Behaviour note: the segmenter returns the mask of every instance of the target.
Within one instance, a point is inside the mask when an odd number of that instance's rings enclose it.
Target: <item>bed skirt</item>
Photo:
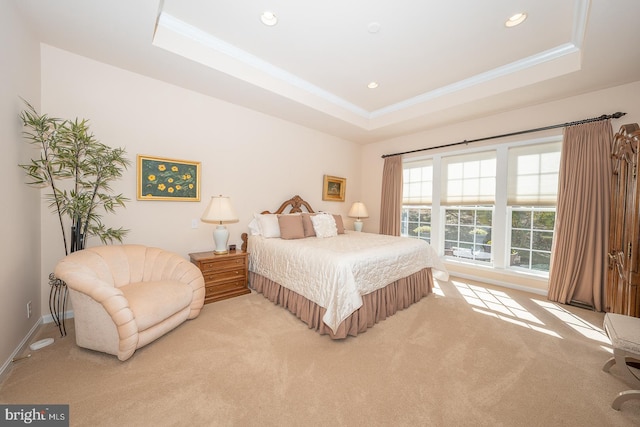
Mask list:
[[[256,273],[249,272],[249,287],[262,294],[273,303],[284,307],[294,314],[312,329],[323,335],[327,334],[333,339],[343,339],[349,336],[356,336],[388,317],[418,301],[431,292],[433,285],[432,271],[429,267],[418,272],[393,282],[385,287],[363,296],[363,305],[340,324],[335,334],[322,320],[326,310],[315,303],[296,293]]]

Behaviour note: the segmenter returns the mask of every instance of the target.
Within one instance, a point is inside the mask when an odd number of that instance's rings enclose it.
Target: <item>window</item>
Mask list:
[[[441,204],[445,205],[445,239],[444,246],[446,255],[484,263],[490,263],[492,259],[491,250],[491,232],[493,221],[493,206],[495,202],[496,184],[496,151],[492,151],[445,157],[442,160],[443,169],[442,196]]]
[[[544,275],[549,271],[555,221],[557,192],[561,147],[561,137],[551,137],[528,143],[512,143],[483,148],[476,152],[437,154],[432,158],[415,161],[406,160],[404,164],[401,235],[423,239],[434,245],[435,249],[452,261],[458,260],[495,268],[501,268]]]
[[[433,189],[433,164],[432,160],[425,160],[427,161],[413,162],[409,165],[405,165],[403,172],[403,204],[401,216],[401,235],[404,236],[419,238],[431,243],[431,208]]]
[[[507,203],[511,206],[555,206],[557,198],[558,177],[560,164],[561,142],[512,147],[508,149],[508,156]]]
[[[509,148],[508,157],[507,203],[511,211],[509,257],[508,267],[523,268],[530,270],[549,272],[555,220],[559,168],[560,164],[561,142],[548,143],[515,147]]]
[[[492,207],[483,207],[475,206],[473,207],[458,207],[445,209],[445,255],[481,262],[491,262],[491,242],[492,218],[493,216]]]
[[[486,152],[476,153],[446,157],[442,159],[443,178],[442,183],[442,197],[441,204],[446,205],[491,205],[495,202],[496,186],[496,152],[491,150]]]
[[[547,272],[549,271],[555,219],[555,209],[551,208],[546,209],[545,208],[513,208],[511,212],[511,228],[509,265],[513,267],[518,267],[527,269]]]
[[[431,205],[432,201],[433,187],[433,163],[431,159],[426,161],[414,162],[409,165],[405,165],[403,172],[403,205]]]
[[[421,239],[431,243],[431,208],[426,206],[403,206],[401,218],[401,235],[407,237],[413,237]]]

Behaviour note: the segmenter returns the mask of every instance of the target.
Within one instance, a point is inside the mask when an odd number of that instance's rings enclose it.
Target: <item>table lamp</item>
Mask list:
[[[227,223],[238,222],[238,218],[231,204],[229,197],[220,195],[218,196],[212,196],[210,201],[204,213],[201,218],[201,221],[209,223],[217,223],[218,225],[214,231],[213,236],[215,244],[214,254],[223,254],[228,253],[227,244],[229,236],[229,233],[223,223]]]
[[[366,206],[361,202],[354,202],[347,216],[354,218],[358,218],[354,222],[354,229],[358,232],[362,231],[363,225],[361,218],[368,218],[368,212]]]

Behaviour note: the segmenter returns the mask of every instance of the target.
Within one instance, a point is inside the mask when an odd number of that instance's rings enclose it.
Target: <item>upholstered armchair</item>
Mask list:
[[[107,245],[74,252],[62,259],[55,268],[55,275],[67,284],[74,313],[76,342],[78,346],[115,355],[122,361],[129,359],[137,349],[146,345],[172,330],[188,319],[196,318],[203,306],[205,292],[203,275],[197,267],[177,254],[156,248],[139,245]]]

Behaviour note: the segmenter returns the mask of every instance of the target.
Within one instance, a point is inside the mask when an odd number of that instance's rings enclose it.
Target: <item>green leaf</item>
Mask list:
[[[24,127],[23,136],[26,142],[40,149],[39,155],[27,164],[17,165],[25,171],[28,179],[27,184],[38,187],[50,187],[51,192],[43,195],[52,211],[58,215],[61,228],[65,253],[69,252],[66,232],[63,223],[63,217],[80,226],[85,239],[91,236],[96,236],[104,243],[122,240],[130,230],[105,228],[101,221],[101,212],[114,213],[116,207],[124,207],[129,200],[121,194],[113,195],[110,183],[121,177],[130,163],[123,148],[112,148],[98,141],[90,130],[89,120],[76,118],[72,120],[53,118],[45,114],[39,114],[31,104],[24,100],[27,107],[20,115]]]

